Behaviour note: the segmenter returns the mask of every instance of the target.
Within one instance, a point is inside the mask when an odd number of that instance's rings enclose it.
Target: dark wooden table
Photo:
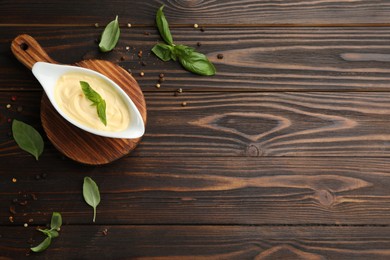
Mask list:
[[[0,1],[0,259],[40,258],[53,259],[116,259],[120,258],[207,259],[390,259],[390,2],[383,0],[339,1],[328,0],[312,1],[253,1],[155,1],[32,1]],[[148,122],[145,135],[139,146],[128,156],[108,165],[94,167],[79,164],[60,154],[45,136],[40,119],[40,102],[42,90],[30,71],[15,59],[10,50],[11,41],[21,33],[30,34],[37,39],[52,58],[62,63],[71,64],[84,59],[105,59],[131,70],[143,90],[147,102]],[[163,2],[175,42],[191,46],[206,54],[217,68],[217,76],[203,77],[186,72],[175,62],[163,63],[150,53],[152,45],[161,40],[154,23],[156,11]],[[44,136],[45,150],[39,161],[17,147],[11,133],[11,119],[21,120],[32,125]],[[29,252],[30,246],[38,244],[44,237],[36,228],[48,224],[53,210],[62,213],[64,223],[59,236],[45,252],[37,254]],[[104,26],[119,14],[121,37],[114,51],[102,54],[98,51],[97,42]],[[84,176],[91,176],[100,187],[102,200],[98,207],[96,224],[91,222],[92,210],[83,200],[82,185]],[[166,74],[160,89],[155,87],[160,73]],[[138,57],[138,51],[143,51],[142,59]]]

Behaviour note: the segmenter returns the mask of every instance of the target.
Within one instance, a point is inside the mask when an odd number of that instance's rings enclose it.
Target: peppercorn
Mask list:
[[[146,74],[144,72],[140,72],[140,76],[142,77]]]
[[[160,78],[164,78],[165,75],[162,73],[160,73],[159,76]]]
[[[182,106],[185,107],[183,106],[187,106],[187,102],[182,102]]]
[[[131,23],[128,23],[127,26],[128,28],[132,27]]]
[[[218,54],[217,57],[219,59],[223,59],[224,55],[223,57],[223,54]]]
[[[94,27],[95,26],[97,29],[99,27],[99,23],[95,23]]]
[[[194,24],[193,26],[194,28],[198,28],[199,27],[198,24]]]
[[[161,85],[157,83],[156,86],[156,88],[160,88],[161,86]]]

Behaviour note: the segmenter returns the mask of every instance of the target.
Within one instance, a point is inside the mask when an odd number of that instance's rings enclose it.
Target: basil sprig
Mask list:
[[[152,48],[152,52],[159,58],[164,61],[174,60],[175,61],[178,59],[181,65],[187,70],[194,73],[201,75],[210,76],[215,74],[216,70],[214,66],[208,59],[204,54],[197,52],[192,48],[185,45],[175,45],[170,31],[168,21],[167,21],[163,12],[164,5],[158,9],[156,16],[156,23],[161,36],[166,44],[160,43],[157,44]]]
[[[100,194],[99,189],[95,181],[93,181],[90,177],[86,177],[84,178],[83,189],[83,196],[86,203],[92,207],[93,207],[93,222],[95,222],[96,216],[96,208],[100,202]]]
[[[96,91],[92,89],[88,83],[84,81],[80,81],[80,83],[82,90],[84,94],[92,103],[92,105],[97,107],[97,113],[100,120],[105,126],[107,125],[106,114],[106,103],[105,101]]]
[[[42,154],[44,147],[44,143],[42,138],[38,131],[37,131],[31,126],[23,122],[14,119],[12,123],[12,129],[13,137],[16,142],[21,149],[31,154],[38,160],[39,156]]]
[[[50,229],[39,229],[37,230],[43,233],[47,236],[40,244],[34,247],[30,248],[32,252],[41,252],[45,250],[50,246],[52,238],[55,238],[59,236],[58,230],[59,231],[62,224],[62,218],[60,213],[58,212],[53,212],[52,216],[51,221]]]
[[[111,51],[116,45],[119,39],[120,33],[119,23],[118,20],[118,16],[116,16],[116,19],[110,22],[105,28],[102,34],[99,46],[100,51],[105,52]]]

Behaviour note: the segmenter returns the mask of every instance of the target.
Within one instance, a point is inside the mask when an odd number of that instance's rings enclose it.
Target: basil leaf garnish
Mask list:
[[[110,22],[105,28],[102,34],[101,39],[99,45],[100,51],[105,52],[111,51],[116,45],[119,39],[120,33],[119,23],[118,20],[118,16],[116,16],[116,19]]]
[[[152,52],[159,58],[164,61],[174,60],[175,62],[178,58],[183,67],[187,70],[196,74],[210,76],[215,74],[216,70],[214,66],[208,59],[205,55],[197,52],[195,52],[194,48],[184,45],[175,45],[173,42],[172,36],[169,29],[169,25],[167,21],[163,12],[164,5],[158,9],[156,16],[156,21],[158,29],[162,38],[168,44],[164,44],[158,43],[152,48]]]
[[[42,138],[38,131],[37,131],[31,126],[23,122],[14,119],[12,125],[12,129],[13,137],[16,142],[21,149],[31,154],[38,160],[39,156],[42,154],[44,147],[44,143]]]
[[[167,21],[163,12],[164,5],[162,5],[158,10],[156,16],[156,23],[161,36],[166,43],[170,45],[173,45],[173,41],[172,36],[170,32],[168,21]]]
[[[49,235],[45,240],[41,242],[38,246],[30,248],[31,251],[36,252],[41,252],[47,249],[51,243],[51,238]]]
[[[189,71],[197,74],[206,76],[210,76],[215,74],[216,70],[213,64],[209,61],[205,55],[194,51],[188,54],[179,56],[179,60],[181,64],[185,69]]]
[[[100,202],[100,194],[99,189],[96,183],[89,177],[85,177],[84,179],[83,188],[83,194],[85,202],[92,207],[93,207],[93,222],[95,222],[96,216],[96,208]]]
[[[104,99],[94,90],[92,89],[88,83],[84,81],[80,81],[80,84],[83,92],[86,97],[91,101],[93,105],[97,107],[97,113],[100,120],[105,126],[107,125],[106,114],[106,103]]]
[[[51,226],[50,224],[51,229],[56,230],[60,228],[62,224],[62,218],[61,214],[57,212],[53,212],[51,220]]]
[[[51,220],[51,229],[47,229],[41,230],[43,229],[39,229],[37,230],[43,233],[47,236],[38,246],[30,248],[31,251],[36,252],[41,252],[47,249],[51,243],[52,238],[55,238],[59,236],[58,232],[62,224],[62,219],[61,214],[57,212],[53,212]]]
[[[171,55],[173,47],[169,45],[158,43],[160,44],[156,44],[152,49],[152,52],[162,60],[164,61],[168,61],[171,59]]]

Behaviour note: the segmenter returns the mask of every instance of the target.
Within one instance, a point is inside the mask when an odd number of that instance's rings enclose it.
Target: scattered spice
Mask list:
[[[33,193],[30,194],[32,199],[35,201],[37,200],[37,196]]]
[[[140,72],[140,76],[142,77],[146,74],[144,72]]]
[[[128,23],[127,26],[128,28],[132,27],[131,23]]]
[[[224,58],[223,54],[218,54],[217,57],[219,59],[223,59]]]
[[[10,213],[14,214],[15,216],[16,212],[14,204],[13,206],[12,204],[9,208]]]
[[[197,46],[200,47],[201,46],[201,42],[197,42]]]
[[[14,220],[13,216],[9,216],[9,220],[12,224],[14,221]]]
[[[202,32],[206,31],[205,30],[203,26],[200,28],[201,33]]]
[[[158,83],[154,86],[156,86],[156,88],[160,88],[162,86]]]
[[[127,46],[125,47],[128,52],[130,49],[130,48],[131,47]]]
[[[187,106],[187,102],[182,102],[182,106],[185,107],[183,106]]]
[[[141,58],[142,58],[143,52],[141,49],[138,53],[138,57]]]
[[[28,201],[26,200],[19,202],[19,205],[24,206],[28,204]]]
[[[103,235],[106,236],[107,236],[108,232],[107,228],[106,230],[105,228],[102,232]]]
[[[194,28],[198,28],[200,26],[198,24],[194,24],[193,26]]]
[[[17,99],[17,97],[15,96],[11,96],[11,101],[16,101]]]
[[[94,27],[95,26],[97,29],[99,27],[99,23],[95,23]]]
[[[183,92],[182,88],[180,88],[176,91],[179,93],[182,93]]]
[[[7,104],[6,107],[8,109],[12,108],[11,107],[11,104]]]
[[[12,178],[12,182],[15,183],[17,182],[17,179],[16,178]]]
[[[24,226],[26,229],[28,227],[28,223],[24,223],[23,227]]]

